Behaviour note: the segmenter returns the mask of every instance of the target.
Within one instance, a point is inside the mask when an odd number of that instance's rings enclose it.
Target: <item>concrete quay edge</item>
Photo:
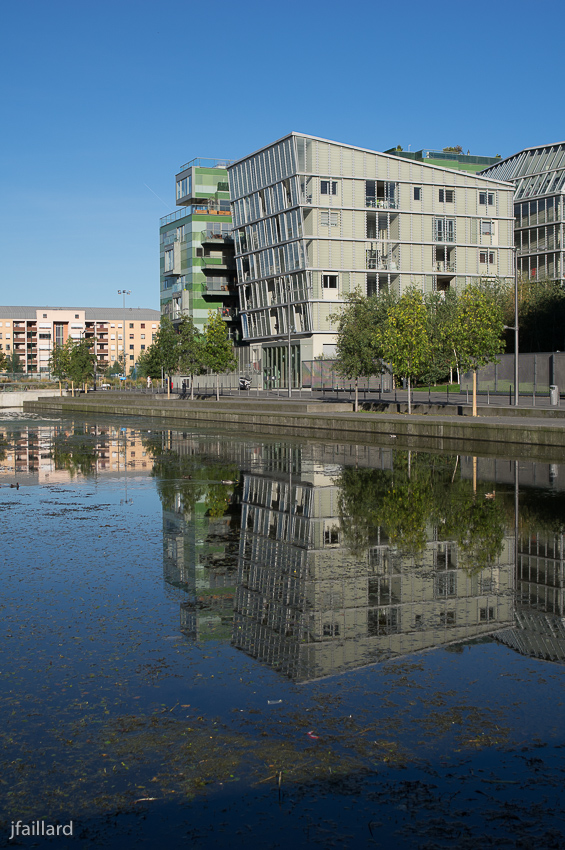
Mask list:
[[[380,413],[335,413],[319,402],[315,412],[311,409],[315,404],[308,403],[309,410],[299,413],[280,407],[277,411],[264,409],[261,403],[237,407],[219,402],[190,402],[173,399],[147,403],[144,396],[113,401],[85,396],[77,398],[53,398],[24,402],[24,412],[118,416],[144,416],[173,424],[190,423],[204,428],[217,427],[269,434],[353,442],[378,442],[385,445],[426,450],[531,458],[550,460],[565,460],[565,426],[554,418],[551,422],[505,420],[504,416],[472,419],[468,417],[394,414]]]

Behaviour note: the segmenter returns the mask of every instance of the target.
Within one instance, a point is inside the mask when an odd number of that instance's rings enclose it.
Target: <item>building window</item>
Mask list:
[[[134,334],[130,334],[129,337],[129,339],[134,339]]]
[[[145,323],[141,323],[140,327],[142,328],[140,329],[145,329]]]
[[[439,618],[440,622],[440,625],[449,626],[455,625],[456,620],[455,611],[451,610],[452,611],[448,611],[440,612]]]
[[[330,623],[323,623],[323,635],[327,637],[335,636],[339,636],[340,632],[338,624]]]
[[[455,219],[434,219],[434,227],[435,241],[442,242],[455,242]]]
[[[416,201],[420,201],[421,199],[421,187],[414,187],[413,193],[414,195],[414,200]]]
[[[130,362],[132,360],[134,360],[134,355],[129,355]]]
[[[337,182],[329,180],[321,180],[321,188],[320,190],[322,195],[337,195]]]
[[[338,528],[334,526],[334,527],[328,529],[324,529],[324,545],[334,545],[339,544],[340,540],[340,533]]]
[[[6,344],[6,350],[8,350],[9,352],[10,348],[10,344]]]
[[[130,345],[129,348],[130,350],[134,350],[134,345]]]
[[[177,200],[178,200],[191,194],[191,177],[189,176],[182,179],[177,182]]]
[[[144,340],[145,338],[145,334],[141,334],[141,339]]]
[[[487,235],[492,236],[494,231],[493,222],[489,220],[481,220],[481,235]]]
[[[322,287],[330,289],[337,289],[338,285],[338,275],[323,274],[322,277]]]
[[[482,264],[488,264],[492,265],[495,261],[495,257],[494,252],[482,251],[479,254],[479,262]]]
[[[75,319],[79,319],[79,314],[75,314],[74,317]]]
[[[174,267],[174,249],[169,250],[165,251],[164,259],[164,263],[165,271],[172,271]]]
[[[320,214],[320,224],[323,226],[339,226],[339,216],[337,212],[321,211]]]
[[[129,323],[129,328],[132,329],[134,328],[134,323]]]
[[[145,350],[145,345],[142,344],[141,346],[141,350]]]
[[[480,621],[488,621],[495,619],[494,607],[484,607],[479,609],[479,617]]]
[[[439,189],[439,202],[444,203],[454,203],[454,189]]]
[[[488,206],[494,205],[494,193],[483,192],[479,192],[479,204],[482,205],[490,205]]]

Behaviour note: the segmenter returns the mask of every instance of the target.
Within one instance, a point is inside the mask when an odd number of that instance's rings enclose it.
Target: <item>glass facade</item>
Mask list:
[[[532,280],[557,280],[565,284],[563,239],[564,235],[563,198],[565,190],[565,142],[524,150],[483,171],[484,175],[512,182],[515,188],[514,200],[515,236],[518,272],[523,277]]]
[[[278,368],[282,382],[287,371],[272,362],[266,350],[279,340],[283,352],[290,322],[291,343],[299,348],[301,362],[323,356],[328,346],[335,344],[335,317],[349,294],[357,290],[372,295],[389,289],[400,293],[414,284],[424,291],[439,291],[462,286],[485,274],[484,251],[496,246],[496,274],[506,278],[512,275],[513,209],[511,188],[501,183],[434,165],[425,164],[302,135],[292,134],[228,167],[234,230],[235,257],[243,338],[261,348],[265,381],[273,382],[271,370]],[[487,234],[479,225],[486,212],[495,224]],[[456,254],[456,245],[466,248]]]

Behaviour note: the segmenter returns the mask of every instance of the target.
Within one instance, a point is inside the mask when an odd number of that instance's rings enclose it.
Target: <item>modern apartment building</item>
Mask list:
[[[288,386],[287,346],[290,329],[292,386],[300,386],[301,362],[335,353],[335,324],[330,317],[340,309],[346,295],[357,289],[370,295],[389,289],[401,293],[413,285],[425,292],[459,289],[484,276],[510,279],[513,273],[513,192],[510,184],[474,174],[294,133],[228,166],[243,339],[249,341],[251,362],[262,365],[264,377],[270,386]]]
[[[528,148],[482,170],[481,176],[512,182],[514,188],[515,240],[518,256],[518,271],[523,277],[535,280],[550,279],[565,283],[564,256],[565,142]]]
[[[235,279],[235,268],[227,167],[229,160],[195,159],[182,166],[176,177],[176,202],[180,209],[160,219],[160,273],[161,287],[160,296],[161,312],[175,321],[183,315],[190,316],[201,331],[204,327],[210,310],[218,310],[227,323],[230,335],[235,342],[240,338]]]
[[[49,370],[49,359],[54,346],[64,344],[69,337],[78,341],[84,337],[94,339],[94,348],[101,371],[114,364],[117,359],[123,366],[125,352],[125,365],[128,373],[146,347],[150,346],[159,326],[160,314],[156,309],[126,308],[125,314],[121,308],[71,308],[0,306],[0,349],[8,355],[17,354],[24,372],[47,374]]]

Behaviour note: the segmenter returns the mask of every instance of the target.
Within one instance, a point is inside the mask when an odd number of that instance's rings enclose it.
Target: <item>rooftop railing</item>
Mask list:
[[[206,158],[199,157],[201,158],[196,158],[182,165],[178,173],[182,172],[191,167],[217,168],[221,168],[225,169],[235,161],[226,159]]]

